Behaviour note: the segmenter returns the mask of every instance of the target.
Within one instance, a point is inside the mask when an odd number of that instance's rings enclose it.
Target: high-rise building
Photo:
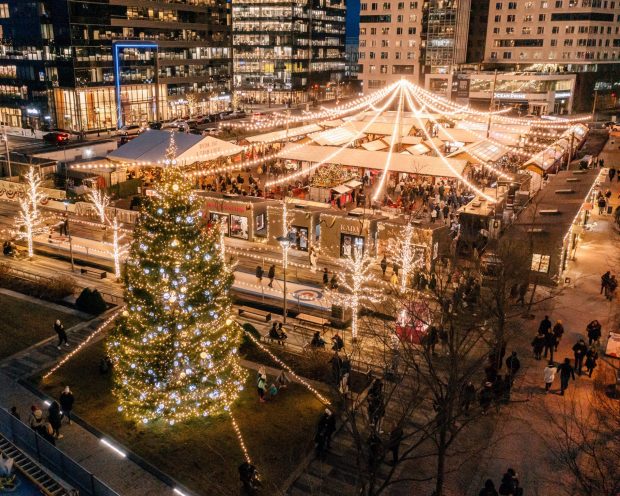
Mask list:
[[[608,0],[519,0],[515,1],[491,1],[490,5],[484,61],[487,68],[503,72],[512,71],[529,74],[529,85],[522,81],[514,91],[495,90],[503,97],[515,92],[514,101],[519,96],[536,91],[556,91],[560,100],[567,100],[568,82],[551,82],[548,76],[570,73],[576,74],[575,92],[570,95],[579,110],[591,109],[594,89],[604,89],[599,96],[601,100],[612,98],[614,83],[620,84],[620,1]],[[538,109],[545,114],[563,107],[555,104]],[[545,75],[546,83],[541,78],[539,83],[537,78],[541,73]]]
[[[395,1],[373,2],[369,0],[361,2],[360,30],[360,46],[359,61],[362,68],[361,78],[366,92],[389,84],[403,77],[432,86],[443,86],[448,84],[446,77],[455,65],[464,63],[466,59],[469,22],[470,0],[447,0]]]
[[[281,0],[274,0],[267,3],[260,0],[233,0],[234,88],[243,103],[276,104],[305,102],[311,99],[324,100],[332,83],[340,83],[344,77],[345,61],[345,0],[300,0],[293,2]]]
[[[0,117],[5,124],[38,127],[48,126],[78,132],[115,128],[127,124],[139,124],[212,109],[224,98],[230,98],[232,57],[231,48],[231,6],[224,0],[177,0],[173,2],[134,0],[85,1],[77,0],[5,0],[0,5],[0,26],[2,33],[0,56]]]

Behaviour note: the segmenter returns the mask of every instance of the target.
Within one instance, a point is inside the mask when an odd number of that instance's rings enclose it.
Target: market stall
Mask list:
[[[275,205],[279,202],[261,198],[238,195],[232,195],[203,191],[195,193],[202,199],[203,217],[207,223],[213,224],[224,221],[225,234],[233,238],[254,241],[258,238],[263,238],[267,236],[267,208],[271,205]]]
[[[308,252],[310,248],[318,244],[320,229],[320,214],[330,210],[330,206],[326,204],[316,202],[299,200],[293,200],[288,202],[287,209],[288,233],[292,249]],[[269,206],[267,210],[268,226],[267,243],[273,246],[279,246],[278,238],[283,235],[283,209],[282,204]]]
[[[378,222],[385,217],[366,212],[361,209],[356,209],[349,212],[337,212],[333,211],[320,214],[320,240],[321,254],[336,258],[351,256],[355,247],[363,250],[371,249],[374,256]]]

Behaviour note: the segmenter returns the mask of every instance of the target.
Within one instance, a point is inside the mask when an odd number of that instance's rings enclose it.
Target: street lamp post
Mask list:
[[[287,277],[286,273],[288,262],[288,250],[290,246],[290,241],[288,237],[284,236],[281,236],[276,239],[280,244],[282,248],[283,258],[283,317],[283,323],[286,324],[287,314]]]
[[[2,140],[4,141],[5,147],[6,159],[8,167],[9,177],[9,181],[11,180],[12,174],[10,158],[10,153],[9,149],[8,136],[6,132],[6,130],[3,125],[2,134]]]
[[[69,241],[70,256],[71,268],[72,272],[74,272],[74,261],[72,245],[72,239],[71,235],[69,231],[69,220],[68,207],[69,203],[68,202],[64,202],[65,209],[66,215],[66,233],[68,237]]]

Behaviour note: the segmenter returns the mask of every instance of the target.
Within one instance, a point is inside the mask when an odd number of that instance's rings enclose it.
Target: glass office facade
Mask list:
[[[306,101],[308,97],[308,87],[312,97],[319,99],[325,95],[327,83],[338,83],[344,78],[345,58],[345,0],[298,0],[285,2],[281,1],[233,0],[234,87],[243,102],[264,104],[269,102],[277,104],[291,102],[296,103]]]
[[[22,125],[57,127],[76,132],[115,128],[118,123],[118,111],[120,107],[123,123],[136,124],[165,119],[178,114],[187,115],[202,108],[190,102],[209,102],[230,93],[232,64],[231,7],[225,0],[176,0],[172,1],[122,0],[87,2],[79,0],[6,0],[8,16],[0,19],[4,42],[0,48],[0,117],[5,123],[13,113],[3,112],[2,108],[17,109],[22,113]],[[124,48],[118,53],[119,62],[116,73],[114,59],[114,44],[144,44],[144,47]],[[26,89],[4,95],[1,86],[5,84]],[[117,76],[120,83],[121,101],[117,101],[115,86]]]

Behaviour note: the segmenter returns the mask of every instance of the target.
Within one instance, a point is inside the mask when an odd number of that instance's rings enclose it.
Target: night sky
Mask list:
[[[346,3],[347,10],[346,19],[346,37],[352,37],[359,38],[359,26],[360,4],[360,0],[347,0]]]

